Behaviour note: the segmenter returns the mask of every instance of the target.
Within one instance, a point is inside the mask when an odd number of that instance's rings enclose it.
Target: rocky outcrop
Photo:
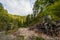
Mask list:
[[[39,33],[43,33],[49,36],[54,37],[59,37],[60,39],[60,23],[55,21],[51,21],[53,20],[51,18],[49,14],[48,16],[44,16],[43,18],[43,22],[42,23],[38,23],[33,26],[31,26],[29,30],[33,30],[38,32]]]

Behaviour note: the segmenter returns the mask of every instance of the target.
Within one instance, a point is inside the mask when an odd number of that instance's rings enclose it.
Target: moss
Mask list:
[[[40,37],[36,37],[36,40],[44,40],[44,39]]]

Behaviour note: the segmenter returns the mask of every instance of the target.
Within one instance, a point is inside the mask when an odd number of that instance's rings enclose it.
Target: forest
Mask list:
[[[57,36],[60,38],[60,4],[60,0],[36,0],[33,8],[33,14],[30,14],[26,16],[22,16],[9,14],[7,10],[5,9],[4,8],[1,2],[0,5],[0,32],[5,31],[8,33],[10,33],[14,32],[20,28],[29,28],[29,30],[33,30],[38,32],[39,33],[41,31],[45,34],[47,35],[54,36],[52,35]],[[49,14],[51,16],[51,20],[47,18],[48,16]],[[45,39],[41,39],[37,38],[36,40],[43,40]],[[38,31],[36,30],[33,29],[38,29]],[[45,24],[46,22],[47,24],[46,26]],[[44,17],[47,16],[46,18]],[[44,20],[43,21],[43,19],[44,19]],[[47,29],[46,27],[47,26]],[[43,27],[43,28],[42,29],[42,27]],[[40,30],[40,29],[41,29],[42,30]],[[52,30],[52,31],[51,32],[51,30]],[[45,33],[45,31],[46,31],[46,32]],[[47,34],[47,33],[48,33],[49,34]],[[32,40],[33,40],[33,39],[32,38]],[[35,40],[35,39],[34,38],[34,40]],[[59,36],[58,36],[58,35],[59,35]]]

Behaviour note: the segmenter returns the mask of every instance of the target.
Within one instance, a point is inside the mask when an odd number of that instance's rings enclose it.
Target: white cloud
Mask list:
[[[4,6],[4,8],[8,10],[9,13],[19,15],[25,15],[30,14],[34,11],[32,11],[33,5],[35,0],[34,1],[30,0],[0,0],[0,1]]]

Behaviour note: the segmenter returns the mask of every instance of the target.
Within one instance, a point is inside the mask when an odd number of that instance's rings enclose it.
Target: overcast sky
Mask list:
[[[30,14],[34,11],[32,11],[35,0],[0,0],[0,1],[3,5],[5,9],[7,9],[10,14],[13,14],[16,15],[14,14],[23,16],[29,14]]]

